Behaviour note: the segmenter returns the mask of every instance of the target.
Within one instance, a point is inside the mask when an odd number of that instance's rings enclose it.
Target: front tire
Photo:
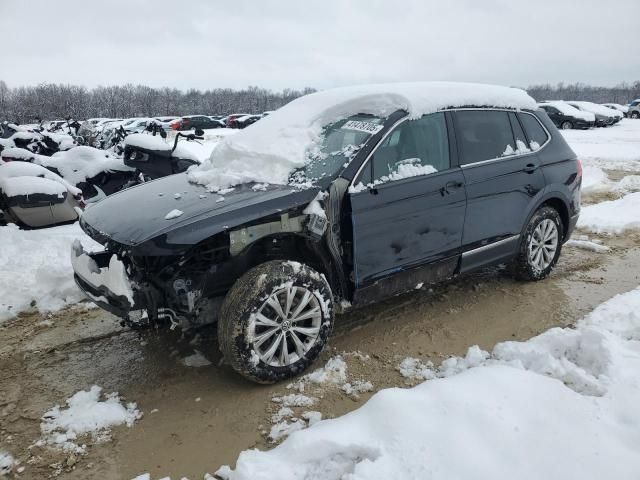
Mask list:
[[[562,241],[564,237],[564,228],[560,215],[553,207],[544,206],[535,212],[525,229],[518,254],[513,264],[513,270],[516,277],[521,280],[538,281],[547,277],[555,266],[561,253]]]
[[[640,113],[634,111],[634,112],[631,113],[631,117],[632,119],[636,119],[640,118]]]
[[[564,121],[561,125],[561,129],[566,130],[571,129],[573,128],[573,124],[569,121]]]
[[[253,268],[238,279],[225,298],[220,313],[218,328],[219,345],[226,361],[239,373],[250,380],[260,383],[272,383],[292,377],[307,369],[323,350],[333,325],[333,298],[330,286],[324,276],[306,265],[289,261],[270,261]]]

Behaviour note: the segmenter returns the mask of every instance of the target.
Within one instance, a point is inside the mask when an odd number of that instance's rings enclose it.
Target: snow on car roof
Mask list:
[[[552,106],[556,108],[561,112],[566,115],[582,119],[586,121],[595,121],[595,115],[590,112],[582,111],[567,103],[563,101],[545,101],[538,104],[540,106],[547,105]]]
[[[483,84],[444,82],[413,82],[366,85],[331,89],[300,97],[272,113],[236,135],[225,138],[212,153],[210,158],[199,167],[191,170],[189,174],[192,181],[206,185],[213,190],[249,182],[287,184],[290,172],[306,164],[307,153],[320,139],[323,127],[357,114],[369,114],[385,117],[398,110],[406,110],[412,119],[449,107],[472,106],[486,106],[525,109],[536,109],[536,103],[527,93],[520,89]]]
[[[0,165],[0,181],[2,181],[4,186],[12,184],[14,178],[23,177],[29,177],[33,178],[38,177],[44,178],[58,183],[64,186],[65,190],[69,191],[74,195],[82,194],[81,190],[74,186],[58,175],[40,165],[19,161],[15,162],[10,162]],[[4,192],[6,188],[2,188]]]
[[[45,178],[29,176],[19,176],[8,178],[0,178],[0,188],[7,197],[27,196],[37,194],[55,195],[61,198],[68,189],[62,184],[56,181]]]
[[[39,155],[34,162],[45,167],[51,167],[56,169],[66,180],[75,185],[106,171],[130,171],[134,169],[124,165],[123,160],[112,155],[105,151],[87,146],[78,146],[67,151],[56,153],[50,157]]]

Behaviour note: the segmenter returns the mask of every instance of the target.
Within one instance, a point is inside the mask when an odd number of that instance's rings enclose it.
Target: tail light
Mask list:
[[[80,194],[79,194],[74,197],[78,203],[78,206],[82,209],[84,210],[86,206],[86,203],[85,203],[82,195]]]
[[[576,159],[577,167],[577,179],[581,179],[583,174],[583,170],[582,163],[580,159]]]

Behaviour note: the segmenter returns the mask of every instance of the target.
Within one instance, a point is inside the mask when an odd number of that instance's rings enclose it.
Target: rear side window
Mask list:
[[[516,153],[524,153],[528,151],[527,144],[527,139],[521,126],[514,112],[509,112],[509,117],[516,143]]]
[[[545,143],[547,142],[548,136],[545,130],[537,119],[533,115],[529,114],[521,113],[519,117],[523,125],[529,140],[529,146],[532,150],[536,150]]]
[[[515,150],[515,145],[508,113],[504,111],[483,110],[456,111],[457,135],[462,146],[463,156],[463,165],[502,157],[513,154]]]

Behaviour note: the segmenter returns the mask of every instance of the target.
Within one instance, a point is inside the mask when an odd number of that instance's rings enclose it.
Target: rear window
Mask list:
[[[535,116],[531,114],[520,113],[519,117],[523,125],[529,140],[529,147],[535,150],[547,142],[548,136],[545,130]]]
[[[482,110],[456,111],[457,132],[463,151],[463,159],[462,164],[469,164],[501,157],[515,153],[515,144],[507,111]]]

